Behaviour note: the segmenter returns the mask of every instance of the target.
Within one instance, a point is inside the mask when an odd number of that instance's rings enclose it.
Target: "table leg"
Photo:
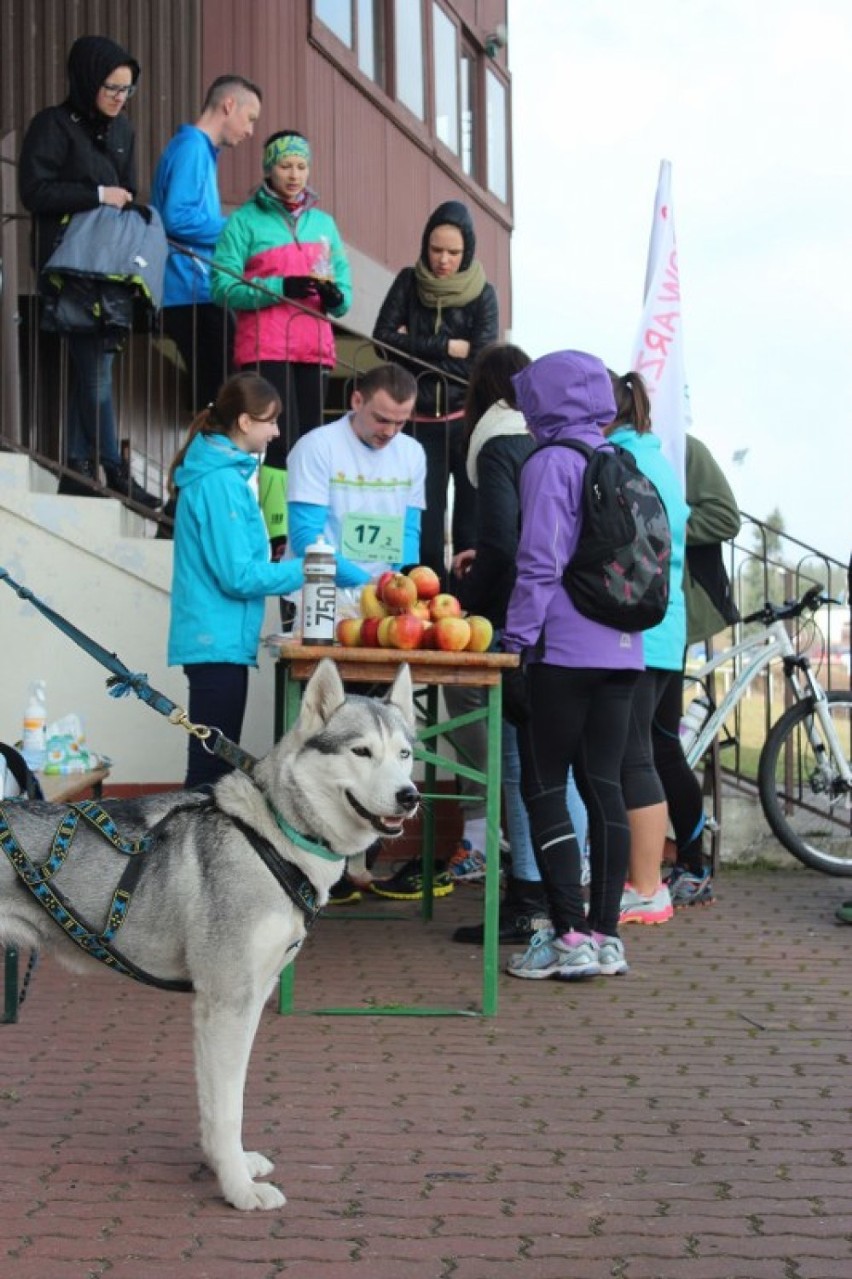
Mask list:
[[[486,786],[486,858],[483,949],[483,979],[482,1012],[484,1016],[495,1016],[497,1011],[499,964],[499,899],[502,723],[502,691],[499,683],[488,688],[486,721],[487,741]]]
[[[423,891],[421,908],[422,918],[427,921],[432,920],[434,904],[435,838],[435,817],[434,800],[430,800],[424,805],[423,814],[421,855],[422,859]],[[429,686],[426,691],[427,723],[431,725],[437,725],[438,686]],[[427,759],[424,765],[424,787],[427,795],[434,795],[436,790],[437,767],[431,760]]]

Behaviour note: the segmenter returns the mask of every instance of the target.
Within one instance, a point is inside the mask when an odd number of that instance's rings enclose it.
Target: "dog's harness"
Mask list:
[[[121,953],[113,941],[129,913],[133,893],[143,868],[143,856],[166,823],[181,813],[212,811],[227,819],[241,832],[288,897],[303,914],[306,933],[312,927],[320,911],[317,891],[311,881],[277,852],[271,842],[239,818],[220,808],[211,796],[198,803],[182,805],[174,809],[140,839],[129,840],[121,835],[108,812],[93,800],[70,804],[53,836],[47,861],[35,864],[21,846],[12,829],[8,810],[23,802],[20,798],[0,802],[0,845],[21,880],[57,925],[85,952],[118,973],[145,984],[171,991],[192,992],[191,981],[163,979],[141,969]],[[108,908],[106,926],[99,931],[86,921],[51,881],[67,859],[82,819],[128,860]],[[337,859],[340,855],[298,834],[273,810],[277,823],[306,850]],[[298,948],[302,941],[295,941],[288,950]]]

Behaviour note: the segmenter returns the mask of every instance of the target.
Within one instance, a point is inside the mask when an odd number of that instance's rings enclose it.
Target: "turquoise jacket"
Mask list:
[[[168,665],[222,662],[255,666],[267,596],[288,594],[303,585],[302,560],[293,559],[277,563],[270,562],[268,537],[257,499],[248,482],[258,466],[257,458],[238,449],[225,435],[196,435],[174,477],[179,494],[175,519],[171,608],[168,647]]]
[[[667,511],[672,537],[669,603],[665,617],[659,625],[642,633],[646,669],[681,670],[683,666],[686,641],[686,614],[683,581],[685,558],[686,526],[689,510],[674,470],[662,452],[660,439],[652,433],[638,434],[630,425],[620,427],[607,435],[609,441],[621,446],[633,454],[640,470],[657,488]]]

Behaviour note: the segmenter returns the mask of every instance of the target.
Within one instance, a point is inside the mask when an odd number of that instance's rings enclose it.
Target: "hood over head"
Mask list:
[[[450,225],[459,229],[463,237],[464,249],[459,271],[464,271],[470,267],[474,257],[476,246],[476,239],[473,220],[468,208],[461,201],[451,200],[440,204],[430,216],[425,226],[421,243],[420,261],[428,268],[428,248],[430,235],[437,226]]]
[[[86,116],[96,114],[95,101],[98,91],[116,68],[125,66],[130,69],[134,86],[140,76],[140,65],[125,49],[109,38],[100,36],[82,36],[74,42],[68,55],[69,101],[74,110]]]
[[[599,427],[611,423],[617,413],[610,376],[605,365],[599,358],[584,352],[570,350],[550,353],[533,362],[512,377],[518,407],[526,420],[529,431],[538,440],[554,439],[568,428]]]

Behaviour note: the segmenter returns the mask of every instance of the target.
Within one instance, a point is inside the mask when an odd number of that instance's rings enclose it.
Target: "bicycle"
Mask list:
[[[852,876],[852,691],[824,691],[806,655],[798,655],[785,623],[814,612],[829,600],[816,585],[798,599],[777,606],[770,603],[743,619],[742,626],[759,622],[763,628],[718,653],[685,677],[703,687],[711,710],[685,755],[694,769],[710,754],[704,793],[710,788],[713,811],[710,827],[718,832],[721,798],[719,757],[720,737],[730,716],[754,680],[775,661],[780,658],[792,703],[773,724],[760,751],[757,773],[758,791],[761,807],[771,830],[788,851],[806,866],[834,876]],[[716,705],[709,690],[714,672],[730,661],[735,672],[729,688]]]

